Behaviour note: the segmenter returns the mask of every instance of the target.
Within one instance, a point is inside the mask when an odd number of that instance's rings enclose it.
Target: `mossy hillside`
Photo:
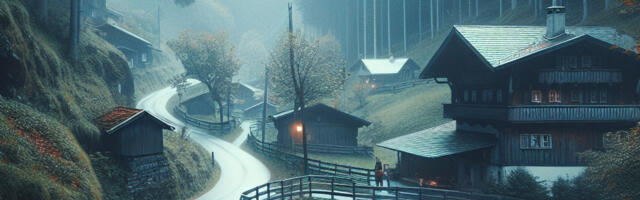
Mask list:
[[[0,34],[7,37],[12,51],[21,58],[18,64],[6,66],[1,69],[0,78],[10,78],[14,82],[0,86],[0,91],[5,97],[16,100],[32,107],[36,110],[57,119],[71,130],[85,149],[91,151],[98,148],[98,129],[92,124],[91,120],[118,104],[123,105],[132,103],[133,83],[130,73],[122,54],[91,31],[86,29],[82,29],[79,50],[80,54],[78,63],[75,67],[70,62],[66,54],[68,47],[64,34],[57,30],[64,30],[68,25],[68,15],[64,12],[69,10],[61,4],[51,4],[49,23],[45,25],[37,25],[35,18],[27,8],[35,7],[28,1],[7,0],[0,2]],[[117,92],[120,84],[122,93]]]
[[[70,130],[56,120],[33,109],[26,105],[13,101],[0,99],[0,178],[0,199],[101,199],[101,187],[90,164],[87,156],[79,146]]]

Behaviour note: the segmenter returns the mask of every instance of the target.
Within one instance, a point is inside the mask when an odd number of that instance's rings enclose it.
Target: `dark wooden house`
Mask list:
[[[153,58],[152,53],[159,50],[154,49],[150,42],[135,34],[130,32],[119,26],[114,23],[107,23],[97,26],[97,28],[101,33],[105,40],[121,51],[125,55],[128,64],[130,68],[138,67],[139,68],[143,68],[151,65]]]
[[[577,154],[582,151],[603,149],[605,132],[628,129],[640,119],[640,63],[635,52],[629,50],[635,42],[630,37],[620,34],[614,29],[606,27],[564,27],[564,6],[553,6],[548,9],[547,26],[454,26],[448,36],[420,75],[422,79],[433,78],[436,82],[448,84],[451,89],[451,103],[444,104],[444,117],[456,120],[445,125],[385,141],[377,145],[399,152],[398,170],[402,176],[414,178],[418,176],[460,188],[481,188],[487,180],[501,180],[513,169],[521,167],[546,181],[555,181],[558,176],[572,176],[583,172],[586,162]]]
[[[333,108],[324,104],[317,104],[305,108],[304,113],[304,120],[307,136],[308,144],[323,145],[358,146],[357,142],[358,128],[370,125],[370,122],[360,118]],[[277,140],[279,144],[289,146],[302,143],[302,136],[300,123],[294,118],[293,109],[270,116],[270,118],[274,123],[274,125],[278,132]]]
[[[122,14],[118,12],[107,7],[107,0],[85,0],[81,2],[82,8],[82,12],[83,16],[88,18],[94,24],[99,25],[110,22],[120,22],[122,18]]]
[[[259,103],[263,101],[263,90],[242,82],[233,83],[233,88],[232,95],[234,99],[234,107],[239,109],[244,110]]]
[[[421,68],[412,60],[408,58],[395,58],[376,59],[362,59],[352,66],[350,72],[352,77],[357,81],[366,84],[370,84],[373,88],[389,84],[399,83],[416,79],[416,71]]]
[[[244,118],[251,119],[261,119],[262,115],[262,112],[264,108],[263,104],[265,103],[261,102],[259,103],[254,105],[244,110],[243,113]],[[272,103],[267,103],[266,116],[270,116],[276,113],[277,112],[277,108],[276,106],[271,104]]]
[[[143,110],[121,107],[115,107],[112,111],[101,116],[94,121],[102,131],[101,140],[105,148],[109,150],[116,155],[126,157],[135,157],[146,156],[156,154],[161,154],[163,151],[163,129],[167,129],[171,130],[174,128],[165,123]]]

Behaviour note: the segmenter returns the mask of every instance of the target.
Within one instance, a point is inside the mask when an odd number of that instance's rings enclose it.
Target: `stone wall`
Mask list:
[[[155,154],[153,155],[144,156],[138,157],[128,158],[124,159],[124,163],[127,169],[127,175],[126,180],[127,186],[127,190],[135,196],[136,193],[146,190],[157,184],[161,184],[171,176],[171,174],[168,161],[164,155],[165,154]]]

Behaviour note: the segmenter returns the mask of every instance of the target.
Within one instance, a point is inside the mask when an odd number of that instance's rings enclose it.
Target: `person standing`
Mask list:
[[[378,157],[376,157],[376,161],[374,169],[375,171],[375,178],[376,186],[380,187],[383,186],[383,179],[382,179],[384,172],[383,173],[382,163]]]

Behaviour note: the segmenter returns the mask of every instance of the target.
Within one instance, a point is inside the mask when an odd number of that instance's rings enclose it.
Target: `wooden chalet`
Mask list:
[[[263,95],[263,90],[242,82],[233,83],[233,90],[232,95],[234,98],[234,107],[239,109],[244,110],[259,103],[263,101],[262,97]]]
[[[370,125],[370,122],[355,116],[341,111],[324,104],[315,104],[304,109],[304,120],[307,136],[308,144],[347,146],[358,146],[357,142],[358,128]],[[274,126],[278,131],[277,141],[280,145],[289,146],[302,143],[302,136],[300,123],[295,119],[293,109],[270,116],[270,119],[274,122]]]
[[[487,180],[500,180],[513,169],[521,167],[546,181],[554,181],[560,176],[573,176],[582,172],[586,163],[577,153],[585,151],[602,149],[606,140],[604,136],[605,132],[628,129],[640,120],[640,63],[635,52],[629,50],[635,42],[630,37],[620,34],[614,29],[607,27],[564,27],[564,6],[553,6],[548,8],[547,26],[454,26],[448,36],[420,75],[424,79],[434,78],[436,82],[449,84],[451,91],[451,103],[444,104],[444,116],[455,121],[444,125],[385,141],[377,145],[399,152],[398,170],[402,177],[415,178],[419,176],[459,188],[481,188]]]
[[[105,23],[96,27],[101,33],[104,39],[110,43],[124,54],[127,60],[127,62],[130,68],[138,67],[139,68],[143,68],[151,65],[153,58],[152,53],[159,50],[153,48],[152,44],[148,41],[141,37],[135,34],[130,32],[119,26],[114,23]]]
[[[161,154],[163,151],[163,129],[171,130],[174,128],[163,122],[152,115],[142,110],[123,107],[116,107],[111,111],[97,118],[95,122],[102,132],[101,140],[105,148],[109,150],[116,155],[126,157],[135,157],[146,156],[156,154]]]
[[[82,12],[83,16],[89,18],[93,24],[102,24],[110,22],[119,22],[122,18],[122,14],[118,12],[107,7],[107,0],[84,0],[81,5],[82,5]]]
[[[376,59],[362,59],[351,67],[351,76],[356,78],[356,80],[362,83],[369,84],[374,88],[388,84],[398,83],[416,79],[416,71],[421,68],[412,60],[408,58],[392,58]]]
[[[262,115],[262,112],[264,108],[263,105],[265,104],[262,102],[259,103],[254,105],[248,108],[243,111],[243,115],[245,118],[252,119],[261,119]],[[277,107],[267,102],[266,116],[270,116],[277,113]]]

